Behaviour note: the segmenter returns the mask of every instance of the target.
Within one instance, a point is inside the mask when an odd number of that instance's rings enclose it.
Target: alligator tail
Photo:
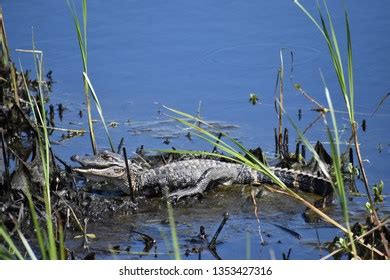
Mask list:
[[[301,190],[302,191],[319,195],[324,197],[327,196],[333,192],[333,188],[331,182],[327,179],[323,177],[318,176],[300,171],[293,170],[285,168],[271,168],[274,173],[287,187]],[[261,176],[261,181],[265,183],[273,183],[271,179],[266,176]]]

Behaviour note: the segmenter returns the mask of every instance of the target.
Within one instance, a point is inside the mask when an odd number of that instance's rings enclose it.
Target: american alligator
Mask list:
[[[176,199],[186,196],[197,194],[202,194],[210,185],[221,184],[227,185],[240,184],[246,185],[254,183],[272,183],[271,179],[259,172],[244,165],[236,163],[220,161],[216,159],[186,159],[188,160],[177,161],[158,167],[147,169],[128,159],[128,163],[131,175],[131,183],[133,190],[137,190],[147,196],[157,195],[162,193],[170,197],[176,197]],[[86,178],[92,181],[97,182],[107,181],[118,187],[125,193],[129,194],[130,192],[126,168],[126,163],[120,155],[106,151],[102,151],[96,156],[73,156],[72,160],[77,162],[83,167],[72,169],[77,173],[81,174]],[[295,170],[273,167],[269,167],[279,179],[289,187],[323,196],[329,195],[332,191],[331,183],[327,179],[311,174]]]

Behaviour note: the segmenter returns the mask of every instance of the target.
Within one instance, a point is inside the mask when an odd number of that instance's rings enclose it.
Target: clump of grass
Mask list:
[[[58,250],[60,253],[60,258],[65,258],[63,243],[63,239],[62,229],[59,230],[60,239],[60,250],[57,249],[56,236],[54,229],[50,195],[50,145],[47,126],[44,94],[43,85],[44,87],[43,76],[43,52],[35,49],[34,36],[32,41],[33,49],[29,52],[33,54],[35,68],[38,85],[38,92],[37,97],[31,96],[27,83],[26,78],[23,74],[23,69],[21,65],[23,81],[31,109],[36,130],[36,145],[38,145],[38,151],[42,166],[43,178],[43,197],[45,209],[45,218],[46,230],[41,227],[32,197],[28,186],[23,189],[27,198],[33,225],[42,259],[58,259]],[[14,256],[19,259],[25,258],[15,244],[10,236],[2,225],[0,227],[0,235],[8,245],[9,249],[8,253],[0,254],[1,258],[11,258]],[[32,259],[37,259],[35,254],[30,245],[16,224],[16,230],[23,245],[28,255]],[[39,102],[35,99],[38,98]]]
[[[328,24],[326,22],[325,18],[321,12],[321,8],[319,4],[317,6],[320,19],[320,23],[315,19],[298,0],[294,0],[295,3],[314,24],[323,36],[326,42],[339,85],[348,114],[355,149],[368,200],[368,207],[370,208],[371,218],[375,225],[380,225],[380,220],[372,199],[371,193],[362,158],[360,148],[357,129],[358,125],[355,119],[354,101],[355,99],[354,85],[353,64],[352,42],[348,14],[345,10],[344,16],[345,16],[346,39],[347,47],[346,57],[347,61],[347,69],[345,72],[339,45],[338,40],[332,18],[325,0],[323,0],[323,4],[325,11]],[[379,231],[387,256],[390,257],[390,253],[387,240],[381,229]],[[332,114],[332,119],[334,126],[336,122],[335,116]],[[343,207],[343,215],[348,214]],[[344,219],[348,219],[345,215]],[[335,139],[337,136],[335,132]],[[338,178],[337,182],[340,184]],[[336,179],[338,176],[336,173]]]
[[[90,93],[94,101],[100,118],[103,124],[112,152],[115,152],[114,146],[107,128],[103,113],[103,111],[97,96],[92,86],[92,84],[88,76],[88,60],[87,37],[87,1],[85,0],[82,1],[82,26],[81,26],[76,7],[73,1],[67,0],[68,6],[72,15],[77,34],[77,38],[81,56],[83,66],[83,70],[82,74],[84,83],[84,91],[87,114],[89,131],[90,133],[90,139],[93,152],[96,156],[97,151],[97,147],[92,119],[91,102],[90,97]]]
[[[332,102],[329,91],[325,84],[325,93],[327,100],[331,117],[333,129],[331,130],[329,126],[326,124],[328,137],[330,141],[330,144],[332,160],[336,180],[335,189],[339,198],[343,214],[344,219],[348,232],[349,240],[351,240],[351,247],[353,255],[356,257],[357,253],[355,244],[353,240],[353,233],[352,233],[349,219],[348,204],[347,196],[345,190],[344,181],[342,172],[341,153],[340,153],[338,129],[337,122]]]

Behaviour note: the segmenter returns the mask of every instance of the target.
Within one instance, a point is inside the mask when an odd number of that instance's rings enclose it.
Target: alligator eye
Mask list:
[[[103,154],[102,157],[103,159],[107,160],[111,159],[111,156],[106,154]]]

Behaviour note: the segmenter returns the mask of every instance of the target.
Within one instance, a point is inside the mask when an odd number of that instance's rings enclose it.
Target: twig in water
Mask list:
[[[303,132],[304,135],[317,121],[321,119],[322,115],[320,113],[317,118],[308,125]]]
[[[119,144],[117,149],[117,153],[120,154],[120,150],[121,151],[124,144],[124,137],[122,137]]]
[[[275,149],[275,156],[278,156],[279,152],[278,143],[277,131],[275,127],[274,129],[274,133]]]
[[[282,155],[283,153],[285,157],[288,157],[289,152],[289,148],[288,143],[289,142],[288,135],[288,129],[286,128],[284,129],[283,142],[283,150]]]
[[[4,136],[4,132],[1,128],[1,134],[2,150],[4,163],[5,175],[5,179],[6,189],[9,190],[10,188],[10,179],[9,168],[9,164],[6,151],[6,148]]]
[[[201,108],[202,103],[200,99],[198,105],[196,116],[199,120],[201,118],[200,114]],[[200,127],[201,123],[200,121],[196,121],[195,123],[195,127],[196,126]]]
[[[212,238],[212,239],[208,245],[209,248],[214,249],[215,249],[216,245],[216,241],[219,235],[225,224],[229,218],[229,214],[227,211],[224,215],[223,219],[219,227]]]
[[[372,114],[371,117],[378,111],[380,107],[384,102],[387,98],[388,97],[390,96],[390,92],[386,94],[381,100],[377,106],[375,110]]]
[[[134,230],[131,229],[130,231],[137,234],[141,236],[144,241],[145,246],[143,251],[145,252],[149,252],[154,245],[156,244],[156,240],[150,236],[141,232]]]
[[[203,101],[199,100],[197,112],[196,117],[199,118],[200,118],[200,114],[202,102]]]
[[[123,151],[124,159],[126,166],[127,178],[128,180],[130,193],[131,201],[134,202],[134,195],[133,188],[132,184],[130,171],[127,158],[126,148],[124,147],[123,146]]]
[[[320,258],[322,255],[322,251],[321,242],[318,229],[316,222],[314,225],[315,229],[316,235],[318,246],[320,253]]]
[[[256,219],[258,226],[258,232],[260,239],[261,246],[262,245],[266,244],[265,243],[264,239],[263,239],[261,227],[260,223],[260,219],[258,213],[257,202],[256,204],[255,194],[252,188],[251,193],[251,197],[254,207],[254,211],[256,218]]]
[[[284,260],[289,260],[290,259],[290,255],[292,250],[292,248],[289,248],[287,255],[284,253],[282,253],[283,259]]]
[[[54,155],[54,158],[58,160],[65,168],[65,170],[67,173],[71,173],[72,172],[72,168],[64,161],[56,155]]]
[[[299,152],[300,144],[301,144],[299,140],[296,145],[295,152],[295,158],[298,159],[299,159]]]
[[[218,138],[215,143],[216,144],[213,148],[212,153],[218,152],[217,151],[217,145],[218,145],[220,141],[219,140],[221,139],[222,135],[222,133],[219,133]]]
[[[284,75],[283,70],[284,72],[283,59],[282,52],[281,50],[280,56],[281,62],[281,66],[278,70],[276,82],[275,86],[275,103],[274,101],[275,110],[278,116],[278,129],[276,134],[276,130],[275,129],[276,146],[276,150],[277,150],[276,154],[278,154],[281,152],[282,142],[282,128],[283,106],[283,77]],[[277,90],[279,84],[279,98],[276,97],[277,95]],[[277,105],[277,103],[279,105],[279,109]]]
[[[297,84],[294,84],[295,89],[296,89],[307,99],[311,102],[315,104],[318,108],[316,109],[319,109],[323,110],[325,107],[317,101],[306,92],[301,86],[302,85],[300,85],[296,83]]]
[[[295,237],[295,238],[300,239],[301,239],[302,236],[297,232],[286,227],[273,223],[273,225],[289,233]]]

